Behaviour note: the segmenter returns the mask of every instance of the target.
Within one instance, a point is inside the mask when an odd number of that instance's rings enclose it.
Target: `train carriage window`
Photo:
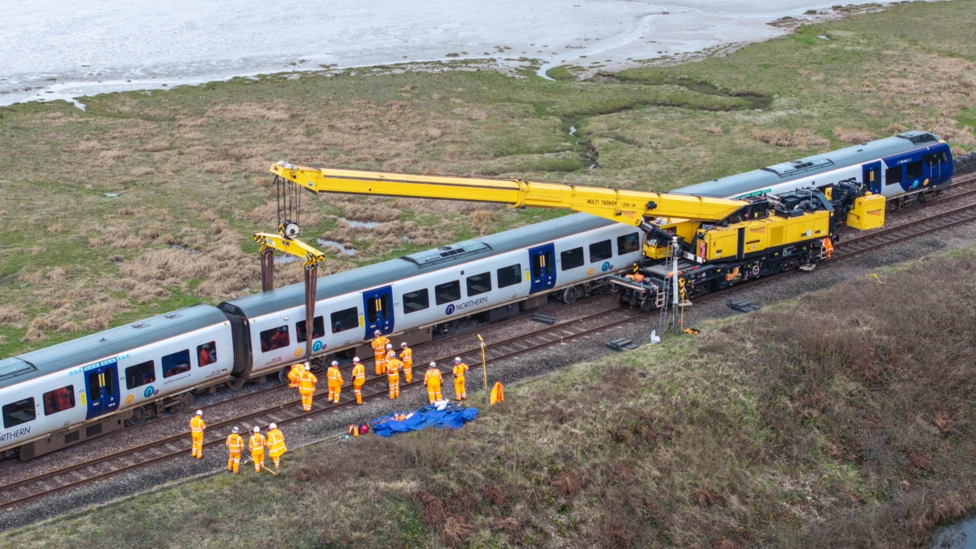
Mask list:
[[[560,256],[561,262],[561,270],[564,271],[579,267],[584,264],[584,255],[582,246],[571,250],[561,252]]]
[[[554,274],[553,252],[547,250],[544,253],[532,256],[531,264],[532,275],[534,279],[543,275],[543,274],[550,275]]]
[[[260,332],[260,341],[262,352],[267,352],[290,346],[290,335],[288,325],[284,325],[279,327]]]
[[[126,368],[125,371],[126,385],[129,390],[155,382],[156,377],[154,365],[154,361],[148,361]]]
[[[902,166],[897,166],[890,168],[886,169],[885,174],[885,185],[887,186],[897,184],[899,184],[902,180],[903,169]]]
[[[44,415],[50,415],[75,407],[75,398],[73,384],[65,387],[44,393],[42,396],[42,400],[44,407]]]
[[[316,316],[313,321],[313,329],[312,340],[325,336],[324,323],[324,316]],[[296,336],[298,343],[306,342],[307,326],[306,320],[296,322]]]
[[[390,304],[390,296],[385,294],[369,299],[367,303],[367,316],[370,323],[376,322],[381,311],[388,311]]]
[[[332,313],[330,317],[332,329],[332,333],[336,333],[360,327],[359,326],[358,308],[354,307],[333,313]]]
[[[426,288],[415,291],[406,293],[403,296],[403,310],[405,314],[408,314],[426,309],[429,307],[429,292]]]
[[[497,270],[498,287],[502,288],[521,283],[522,282],[521,269],[521,264],[516,264],[507,267],[501,268]]]
[[[594,243],[589,245],[590,259],[591,263],[605,260],[612,258],[612,247],[610,239],[605,241]]]
[[[6,429],[34,420],[36,416],[34,398],[32,397],[2,406],[2,412],[4,427]]]
[[[923,165],[922,161],[917,161],[909,163],[906,167],[906,179],[915,179],[923,177]]]
[[[217,360],[217,351],[215,341],[211,341],[211,342],[203,344],[197,347],[198,367],[203,367],[215,363]]]
[[[461,298],[460,281],[454,281],[435,286],[435,293],[436,303],[439,305],[458,300]]]
[[[638,232],[634,232],[627,235],[624,235],[617,238],[617,251],[618,255],[622,255],[635,252],[640,249],[640,241]]]
[[[466,279],[467,292],[468,297],[479,295],[491,291],[492,287],[491,281],[490,272],[486,272],[471,276]]]
[[[162,357],[161,361],[164,379],[171,377],[190,371],[190,355],[189,350],[184,350],[179,352]]]

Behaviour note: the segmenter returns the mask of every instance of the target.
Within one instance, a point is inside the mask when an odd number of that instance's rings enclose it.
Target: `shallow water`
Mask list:
[[[939,533],[931,547],[933,549],[976,549],[976,517],[971,517],[946,528]]]
[[[349,256],[353,256],[357,254],[357,250],[353,248],[347,248],[342,244],[336,241],[319,238],[317,241],[320,246],[327,247],[334,247],[338,249],[340,253]]]

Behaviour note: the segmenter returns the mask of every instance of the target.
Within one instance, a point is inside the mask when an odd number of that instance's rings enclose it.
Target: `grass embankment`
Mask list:
[[[637,69],[596,81],[578,82],[510,78],[490,71],[389,74],[390,69],[268,77],[141,93],[109,94],[86,99],[85,113],[64,103],[1,107],[0,219],[6,230],[0,249],[0,356],[7,356],[197,301],[214,302],[258,290],[260,284],[252,232],[274,228],[274,201],[266,166],[278,158],[339,167],[551,180],[664,190],[911,128],[936,130],[962,151],[976,146],[971,127],[976,48],[969,35],[976,18],[973,0],[903,5],[838,22],[801,28],[797,35],[747,47],[730,56],[675,67]],[[427,201],[329,196],[313,200],[302,220],[306,239],[322,236],[359,250],[354,258],[338,254],[321,268],[328,273],[559,214]],[[280,266],[280,283],[300,281],[300,262]],[[375,230],[353,228],[340,218],[382,222]],[[562,79],[574,67],[550,71]],[[599,167],[588,171],[594,154]]]
[[[908,547],[924,542],[935,525],[976,509],[973,459],[976,436],[972,420],[976,367],[970,356],[976,335],[976,258],[967,251],[887,273],[844,284],[771,309],[704,326],[703,336],[666,339],[664,343],[573,368],[508,390],[508,399],[459,432],[427,431],[384,440],[372,436],[288,453],[282,475],[221,475],[8,533],[0,541],[8,546],[78,547],[97,540],[118,545],[293,547],[649,547]],[[921,280],[940,280],[938,292],[919,292]]]

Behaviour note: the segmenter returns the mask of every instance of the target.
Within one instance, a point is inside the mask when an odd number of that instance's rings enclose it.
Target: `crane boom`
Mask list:
[[[294,165],[286,162],[279,162],[271,166],[271,172],[316,193],[327,192],[473,201],[508,204],[513,207],[563,208],[586,213],[629,225],[639,226],[648,218],[661,217],[691,219],[704,222],[721,221],[750,203],[744,201],[629,190],[617,190],[599,187],[530,182],[514,179],[508,181],[488,179],[400,174],[366,171],[330,169]]]

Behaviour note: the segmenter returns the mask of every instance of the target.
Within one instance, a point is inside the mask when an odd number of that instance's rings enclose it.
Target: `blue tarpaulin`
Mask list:
[[[394,414],[387,415],[376,419],[373,423],[373,432],[382,437],[389,437],[395,434],[425,429],[431,427],[457,429],[461,428],[465,422],[474,420],[478,415],[480,411],[476,408],[459,407],[450,403],[443,411],[439,411],[432,405],[420,409],[415,412],[407,419],[400,421],[393,419]]]

